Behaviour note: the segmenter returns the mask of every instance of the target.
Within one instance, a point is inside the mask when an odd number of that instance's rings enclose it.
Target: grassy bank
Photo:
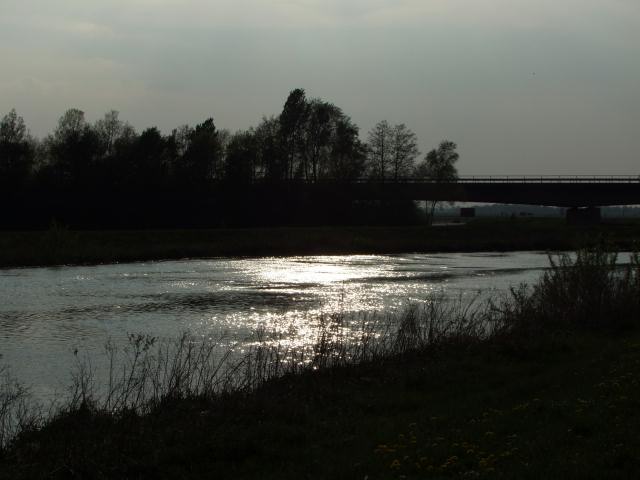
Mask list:
[[[341,337],[340,322],[329,323],[320,331],[317,344],[306,354],[270,348],[257,350],[224,374],[208,355],[209,348],[182,341],[173,348],[147,357],[153,346],[142,337],[133,337],[130,367],[105,397],[93,396],[88,375],[78,375],[74,399],[49,419],[26,421],[17,437],[0,451],[1,478],[412,478],[635,478],[640,467],[640,409],[640,260],[636,255],[628,267],[616,268],[614,255],[598,251],[582,251],[574,261],[565,256],[556,261],[535,287],[516,289],[511,296],[474,310],[433,302],[409,309],[379,336],[364,328],[361,341],[350,342]]]
[[[465,224],[430,228],[423,226],[393,227],[293,227],[250,229],[105,231],[72,231],[55,226],[45,232],[0,232],[0,266],[21,266],[106,263],[146,260],[215,257],[220,256],[267,256],[321,254],[355,254],[425,252],[545,250],[572,250],[597,243],[604,237],[620,249],[628,249],[640,239],[640,222],[629,221],[608,223],[591,227],[570,227],[561,219],[476,219]]]
[[[640,384],[640,337],[575,336],[565,350],[520,359],[484,348],[458,348],[445,353],[417,354],[374,364],[285,378],[267,385],[249,396],[236,395],[213,402],[194,399],[165,404],[147,416],[127,415],[112,417],[81,410],[62,416],[39,432],[25,436],[0,459],[1,478],[321,478],[458,478],[635,478],[640,466],[639,410]]]

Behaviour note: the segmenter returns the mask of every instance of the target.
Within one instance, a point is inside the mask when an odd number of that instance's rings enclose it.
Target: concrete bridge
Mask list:
[[[590,207],[640,204],[640,176],[476,176],[469,176],[446,182],[415,178],[409,178],[397,180],[375,181],[360,180],[348,183],[343,186],[354,199],[403,199],[512,204],[537,205],[564,207]],[[323,188],[322,182],[316,185]],[[331,182],[335,189],[336,184]]]
[[[289,184],[289,188],[298,188],[317,195],[340,195],[356,200],[418,200],[493,203],[552,206],[569,208],[567,215],[570,222],[580,223],[597,221],[600,217],[599,206],[640,205],[640,176],[465,176],[451,181],[437,181],[425,178],[410,178],[379,180],[360,179],[351,181],[339,181],[325,180],[314,183],[305,182]]]

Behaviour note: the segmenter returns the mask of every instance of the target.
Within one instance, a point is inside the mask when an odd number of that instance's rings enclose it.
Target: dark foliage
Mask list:
[[[354,222],[355,210],[342,191],[341,183],[365,178],[375,160],[369,153],[370,147],[360,140],[358,127],[339,107],[318,98],[308,99],[304,90],[296,88],[289,95],[279,116],[264,119],[257,127],[231,134],[217,128],[212,117],[193,127],[185,125],[166,135],[154,127],[137,132],[113,110],[93,124],[87,122],[83,110],[69,109],[60,119],[54,132],[40,142],[30,136],[22,118],[13,110],[3,117],[0,127],[0,185],[3,204],[21,207],[21,199],[30,198],[28,203],[47,206],[38,212],[26,207],[21,211],[7,212],[1,229],[44,228],[54,220],[74,227],[199,226],[282,224]],[[394,128],[394,149],[389,150],[389,163],[396,177],[413,173],[411,166],[417,153],[415,135],[402,124]],[[415,219],[413,202],[372,211],[373,222],[411,222]],[[117,221],[128,208],[143,212],[141,224]],[[299,186],[312,184],[332,182],[336,188],[317,194]]]

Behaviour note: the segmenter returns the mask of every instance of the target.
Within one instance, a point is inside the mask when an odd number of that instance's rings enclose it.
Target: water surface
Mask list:
[[[317,316],[328,313],[393,312],[412,302],[420,302],[437,292],[448,297],[475,297],[478,291],[498,292],[522,282],[534,283],[548,263],[547,254],[532,252],[500,253],[482,253],[318,256],[275,258],[189,260],[74,267],[0,269],[0,360],[22,381],[33,386],[39,395],[48,395],[65,388],[75,359],[74,350],[91,356],[101,354],[108,339],[124,345],[128,333],[143,333],[171,340],[187,330],[199,336],[245,341],[259,328],[279,332],[293,345],[303,345],[314,341]]]

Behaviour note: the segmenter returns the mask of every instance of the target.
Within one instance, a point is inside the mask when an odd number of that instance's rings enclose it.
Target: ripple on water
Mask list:
[[[225,335],[232,341],[241,343],[262,327],[290,345],[308,345],[314,341],[318,319],[321,314],[390,312],[403,308],[407,300],[421,302],[437,291],[451,297],[467,294],[470,298],[480,289],[505,290],[511,285],[536,279],[548,264],[546,253],[519,252],[511,254],[435,254],[361,255],[242,259],[218,259],[154,262],[83,267],[36,268],[0,270],[0,360],[11,365],[18,377],[45,392],[66,381],[75,359],[72,353],[75,348],[96,354],[102,351],[108,337],[123,346],[128,333],[145,333],[163,338],[175,338],[186,329],[206,337]]]

